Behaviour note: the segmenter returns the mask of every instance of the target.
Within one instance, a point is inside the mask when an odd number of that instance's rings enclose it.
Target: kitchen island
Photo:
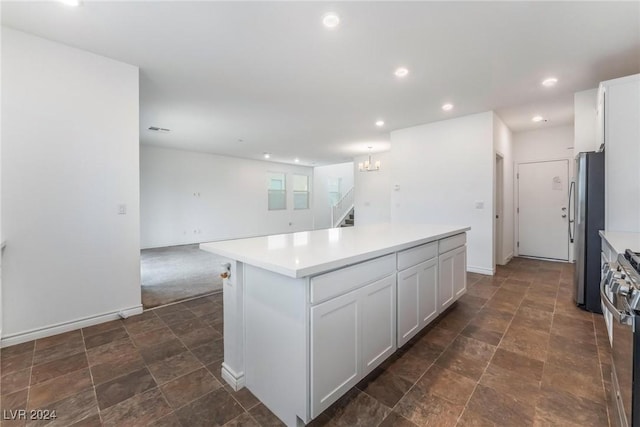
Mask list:
[[[227,276],[224,280],[224,359],[221,376],[236,390],[245,386],[288,426],[303,425],[311,421],[427,325],[466,292],[466,232],[470,227],[415,224],[381,224],[311,231],[200,244],[201,249],[229,258]]]

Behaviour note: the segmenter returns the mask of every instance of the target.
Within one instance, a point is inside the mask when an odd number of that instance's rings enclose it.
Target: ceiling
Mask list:
[[[269,151],[272,161],[319,165],[347,161],[373,147],[374,152],[388,149],[391,130],[494,109],[513,131],[573,123],[573,92],[596,87],[600,81],[640,72],[640,2],[188,2],[184,1],[96,2],[86,0],[76,9],[56,2],[2,2],[2,24],[140,67],[140,140],[144,144],[259,159]],[[329,10],[340,15],[340,25],[331,31],[322,25],[322,18]],[[549,75],[559,79],[554,88],[545,88],[539,83]],[[393,75],[399,65],[409,68],[409,75],[401,80]],[[150,125],[171,129],[170,133],[149,132]],[[531,116],[540,113],[548,122],[532,123]],[[447,113],[440,108],[446,101],[456,106]],[[381,118],[386,124],[380,128],[374,123]]]

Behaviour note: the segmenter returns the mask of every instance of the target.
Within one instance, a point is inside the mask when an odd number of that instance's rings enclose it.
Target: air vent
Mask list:
[[[163,132],[165,133],[170,132],[170,129],[157,127],[153,126],[152,126],[148,128],[149,130],[159,132]]]

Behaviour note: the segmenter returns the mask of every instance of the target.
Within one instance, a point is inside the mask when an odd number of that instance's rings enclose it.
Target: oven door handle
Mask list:
[[[633,318],[629,314],[619,311],[616,306],[612,303],[606,294],[605,285],[606,287],[606,275],[601,281],[600,285],[600,289],[601,299],[607,309],[620,324],[627,325],[631,326],[633,322]]]

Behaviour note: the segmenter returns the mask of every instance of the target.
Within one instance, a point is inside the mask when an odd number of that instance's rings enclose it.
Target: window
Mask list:
[[[268,175],[268,210],[286,210],[286,177],[284,173],[270,172]]]
[[[342,196],[341,191],[341,178],[337,177],[328,177],[328,192],[330,204],[333,206],[340,200]]]
[[[309,177],[305,175],[293,175],[293,204],[295,210],[305,209],[309,209]]]

